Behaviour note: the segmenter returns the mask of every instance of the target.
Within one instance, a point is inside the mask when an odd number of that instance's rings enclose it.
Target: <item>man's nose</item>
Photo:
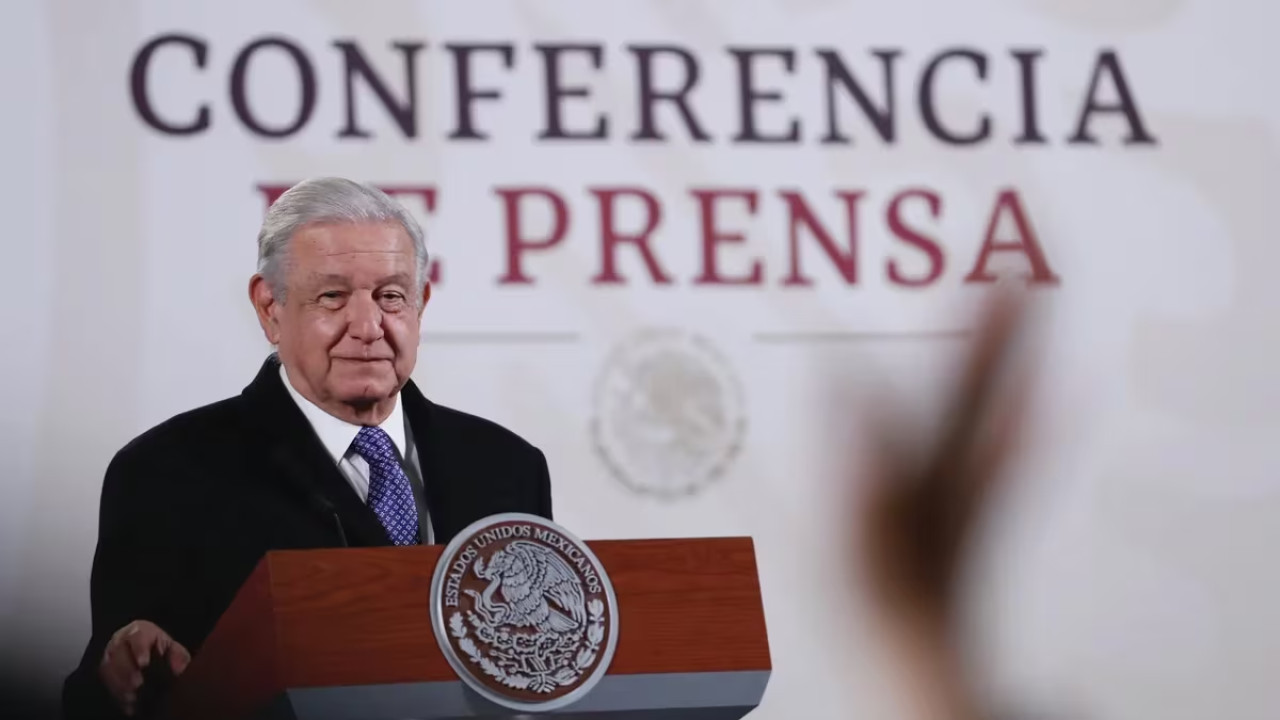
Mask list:
[[[348,324],[348,334],[354,338],[363,342],[373,342],[381,339],[384,333],[381,325],[382,315],[382,310],[374,299],[371,294],[357,293],[352,297],[347,306],[349,315]]]

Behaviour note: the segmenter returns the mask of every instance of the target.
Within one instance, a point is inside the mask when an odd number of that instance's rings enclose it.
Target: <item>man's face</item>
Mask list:
[[[266,282],[256,277],[250,290],[269,339],[274,342],[291,381],[305,397],[335,415],[384,414],[393,406],[395,395],[408,380],[416,362],[421,314],[429,294],[429,285],[420,297],[415,279],[416,261],[411,239],[398,223],[380,224],[321,224],[306,226],[292,237],[285,261],[285,301],[274,298]]]

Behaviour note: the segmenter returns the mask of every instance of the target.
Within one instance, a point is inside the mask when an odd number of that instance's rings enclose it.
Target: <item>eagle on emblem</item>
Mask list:
[[[482,556],[472,565],[475,576],[490,583],[481,593],[469,589],[464,591],[475,600],[475,610],[491,626],[535,627],[540,632],[564,633],[582,627],[586,622],[585,598],[581,580],[569,564],[550,548],[527,540],[516,540],[494,553],[487,562]],[[495,600],[494,596],[500,589],[502,601]]]

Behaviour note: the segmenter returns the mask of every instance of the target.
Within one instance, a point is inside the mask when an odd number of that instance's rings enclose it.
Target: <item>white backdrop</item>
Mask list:
[[[1096,718],[1276,718],[1280,591],[1271,551],[1280,545],[1276,288],[1267,280],[1280,253],[1269,231],[1271,195],[1280,187],[1279,102],[1267,69],[1280,63],[1274,32],[1280,10],[1264,0],[1037,0],[490,2],[30,2],[4,4],[3,114],[6,319],[0,589],[6,636],[33,643],[31,668],[52,676],[73,666],[88,634],[88,580],[101,475],[110,456],[134,435],[175,413],[240,391],[268,351],[245,298],[265,186],[330,173],[397,187],[435,187],[435,212],[416,203],[443,271],[424,321],[424,347],[415,377],[433,399],[500,421],[542,447],[551,462],[557,519],[584,538],[749,534],[756,539],[775,670],[759,718],[890,718],[891,700],[863,617],[839,570],[849,507],[841,502],[839,422],[829,413],[835,381],[895,386],[924,412],[962,341],[974,270],[1000,190],[1012,190],[1058,284],[1041,286],[1045,367],[1032,445],[986,545],[976,606],[988,679],[1003,697],[1076,707]],[[268,35],[293,42],[315,67],[316,106],[306,126],[288,138],[261,138],[236,118],[231,81],[237,53]],[[654,106],[665,141],[637,142],[639,69],[631,45],[682,47],[700,69],[688,105],[710,140],[696,143],[674,106]],[[591,188],[644,188],[662,209],[649,245],[671,284],[654,284],[634,244],[616,250],[623,285],[601,285],[601,213]],[[562,195],[569,218],[562,242],[522,257],[531,285],[504,284],[508,219],[496,189],[537,186]],[[355,79],[357,124],[370,138],[340,137],[348,112],[341,40],[354,41],[397,103],[406,101],[405,56],[392,42],[415,43],[416,136],[407,138],[363,77]],[[787,286],[793,260],[785,190],[798,192],[838,245],[849,247],[848,214],[836,191],[863,192],[857,206],[857,283],[847,283],[807,228],[799,233],[799,262],[812,285]],[[834,50],[877,106],[886,101],[879,50],[894,50],[894,136],[885,141],[842,88],[832,111],[851,144],[827,143],[829,100],[821,50]],[[244,88],[250,110],[263,125],[286,126],[299,107],[299,75],[284,53],[268,48],[253,57]],[[600,70],[581,52],[563,57],[563,83],[590,91],[563,104],[565,125],[583,131],[608,116],[605,140],[541,140],[548,85],[537,43],[599,45]],[[168,136],[145,124],[130,93],[130,68],[144,44],[168,33],[195,37],[208,48],[202,70],[188,48],[169,44],[151,58],[145,96],[166,123],[190,123],[207,103],[210,126],[196,135]],[[742,117],[739,66],[729,48],[789,50],[793,73],[775,55],[750,58],[756,89],[780,94],[753,109],[761,133],[785,133],[792,117],[800,123],[797,143],[734,142]],[[511,68],[494,52],[475,55],[472,84],[502,96],[473,103],[474,122],[490,139],[457,141],[458,85],[451,43],[510,44]],[[968,134],[988,114],[990,139],[958,148],[932,134],[919,111],[928,61],[959,47],[987,57],[985,82],[964,59],[943,63],[928,97],[945,128]],[[1113,49],[1118,62],[1100,77],[1095,102],[1115,106],[1118,76],[1153,143],[1125,143],[1135,130],[1123,114],[1099,112],[1088,119],[1096,145],[1073,143],[1098,58]],[[712,246],[722,275],[744,275],[760,260],[759,285],[702,285],[706,222],[745,239]],[[643,332],[667,327],[683,338],[645,375]],[[1035,51],[1035,133],[1025,129],[1023,67],[1011,52]],[[531,199],[522,209],[525,238],[545,237],[554,224],[547,206]],[[707,222],[691,190],[754,191],[755,213],[740,199],[721,199]],[[635,233],[646,221],[641,200],[620,200],[616,229]],[[676,55],[655,63],[655,86],[672,89],[684,78]],[[624,404],[620,381],[653,393],[651,408]],[[1025,274],[1026,254],[999,252],[991,267]],[[944,258],[938,277],[916,287],[891,280],[929,276],[932,247]],[[1001,239],[1019,236],[1013,212],[999,214]],[[659,471],[672,496],[645,494]],[[902,195],[897,229],[888,206]]]

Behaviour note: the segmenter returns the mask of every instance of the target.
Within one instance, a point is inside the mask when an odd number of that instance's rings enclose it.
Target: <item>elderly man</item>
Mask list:
[[[426,279],[427,255],[421,229],[405,210],[378,190],[344,179],[309,179],[289,190],[269,208],[259,236],[259,271],[250,282],[249,295],[266,338],[277,348],[242,394],[177,416],[135,438],[116,455],[104,476],[98,541],[91,579],[92,636],[81,663],[64,685],[64,716],[71,718],[130,716],[136,714],[146,666],[155,658],[179,675],[262,555],[272,549],[443,543],[471,522],[499,512],[526,512],[552,518],[549,478],[543,453],[513,433],[493,423],[428,401],[409,378],[417,360],[420,320],[432,290]]]

